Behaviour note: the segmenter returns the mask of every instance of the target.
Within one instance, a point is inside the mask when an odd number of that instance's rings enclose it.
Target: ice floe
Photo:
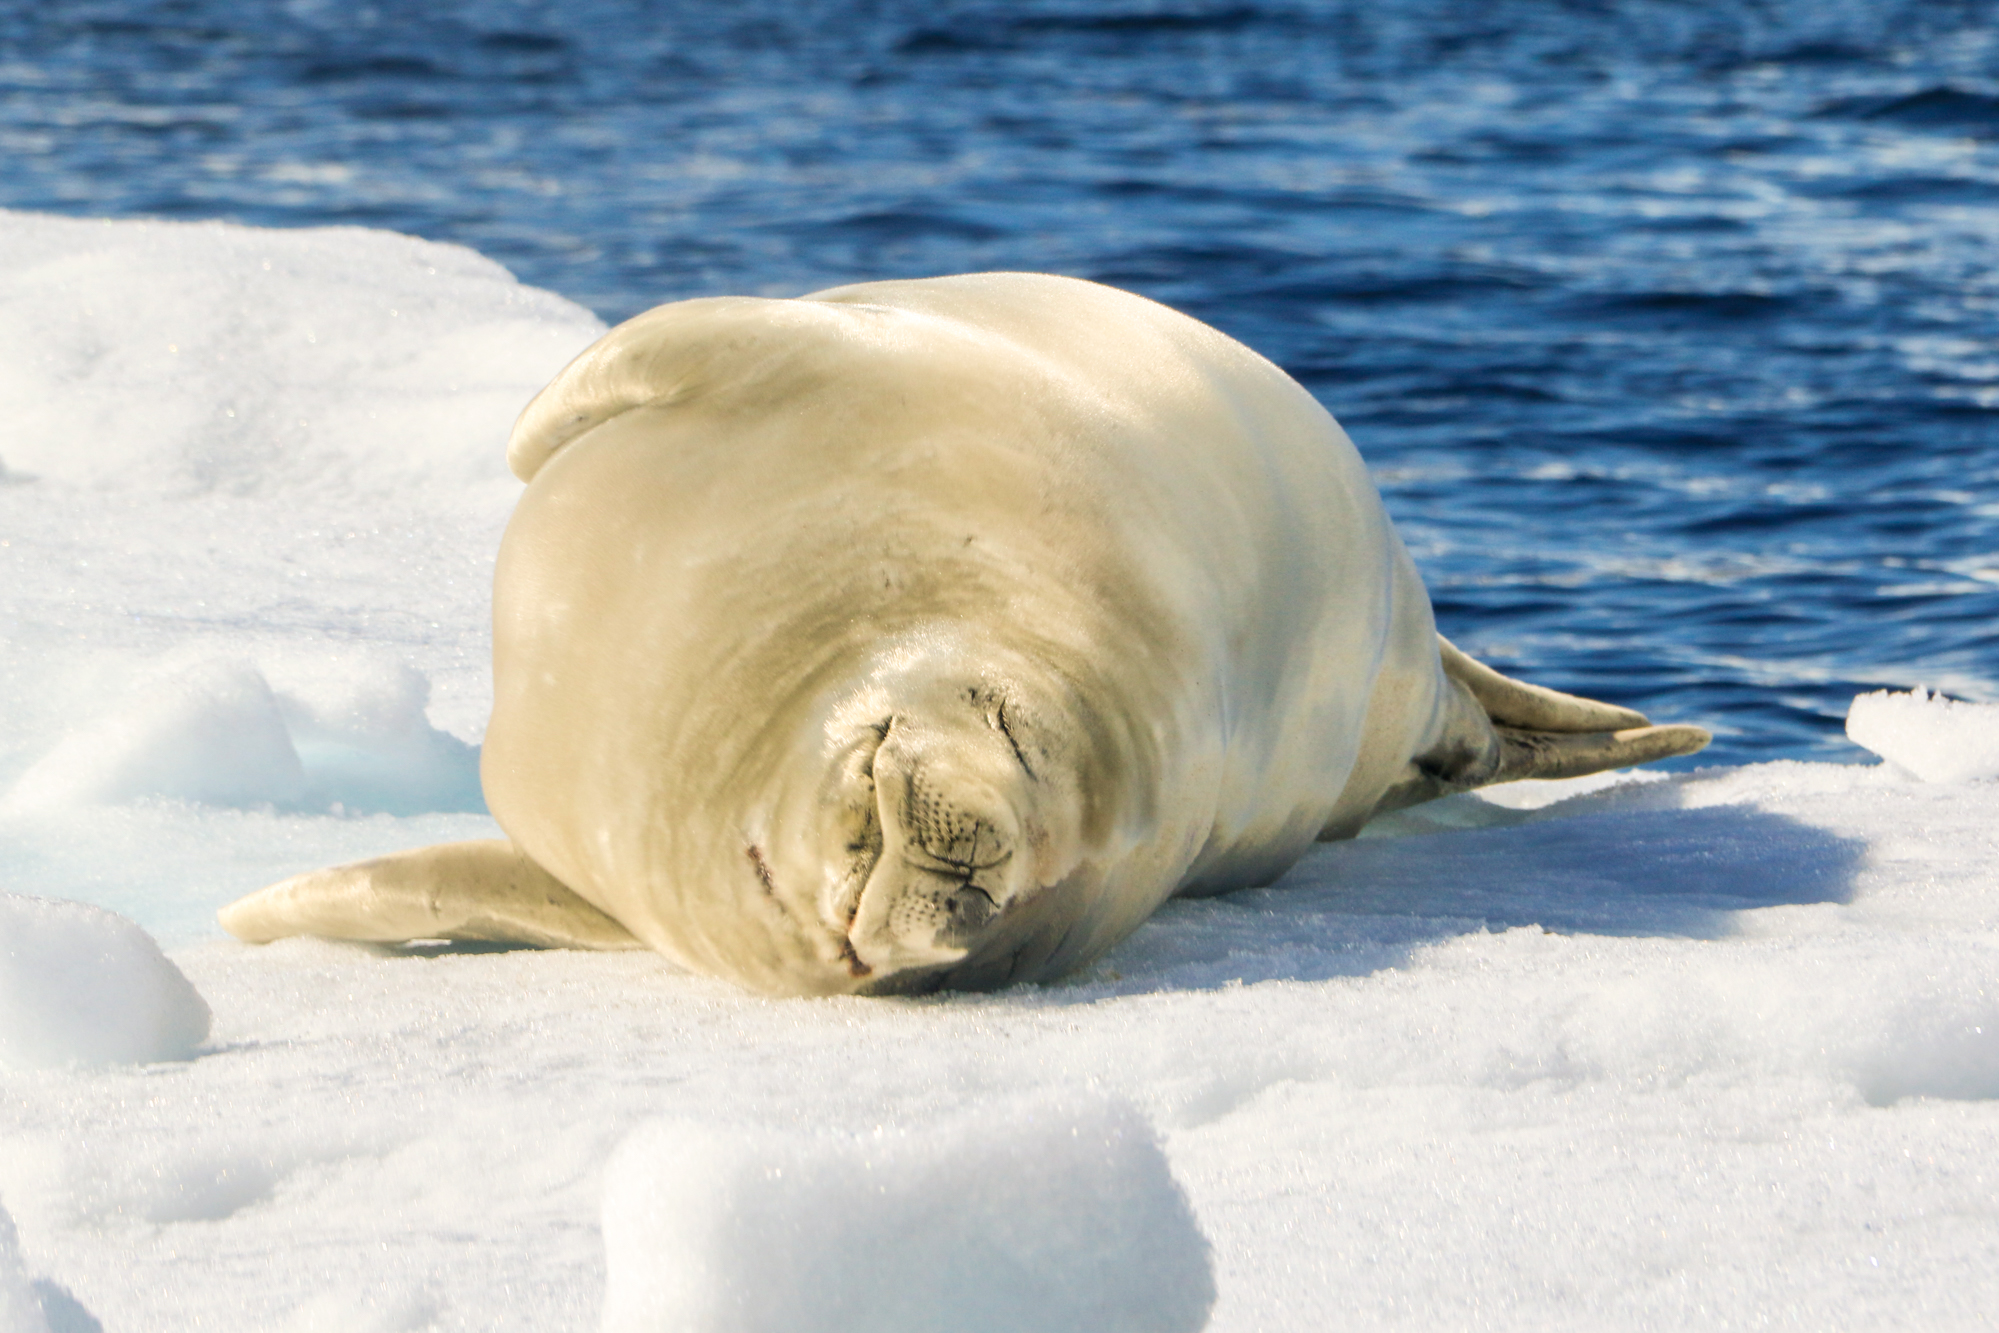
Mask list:
[[[1980,1327],[1999,1300],[1992,1145],[1999,1130],[1999,793],[1982,709],[1914,695],[1860,700],[1853,734],[1890,764],[1781,764],[1502,788],[1402,812],[1356,842],[1317,848],[1279,886],[1169,906],[1098,966],[1061,984],[980,996],[770,1001],[680,973],[657,956],[284,943],[253,949],[218,936],[214,908],[285,874],[419,844],[494,834],[471,779],[487,705],[487,578],[514,485],[501,460],[512,415],[602,325],[467,251],[376,233],[0,217],[0,792],[0,1174],[0,1200],[20,1232],[0,1240],[0,1328],[307,1331],[584,1330],[743,1303],[809,1330],[841,1301],[939,1300],[945,1278],[996,1304],[1024,1290],[969,1259],[976,1238],[1008,1226],[1051,1311],[1074,1313],[1088,1272],[1130,1317],[1196,1327],[1211,1273],[1215,1332],[1334,1328],[1642,1329],[1733,1322],[1823,1327]]]

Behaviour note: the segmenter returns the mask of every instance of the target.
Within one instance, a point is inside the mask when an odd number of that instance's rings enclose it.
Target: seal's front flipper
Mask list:
[[[1707,730],[1691,725],[1652,725],[1643,714],[1618,706],[1563,693],[1509,678],[1468,656],[1439,635],[1440,657],[1449,688],[1439,740],[1412,761],[1407,773],[1378,800],[1370,817],[1461,791],[1517,780],[1570,778],[1696,752],[1712,740]]]
[[[298,935],[383,943],[427,939],[516,943],[540,947],[615,950],[645,947],[619,923],[571,891],[506,840],[481,840],[444,844],[304,874],[260,890],[221,909],[217,918],[230,933],[252,944]]]

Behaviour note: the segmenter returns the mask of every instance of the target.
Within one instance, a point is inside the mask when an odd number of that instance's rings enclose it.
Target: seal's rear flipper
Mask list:
[[[1616,731],[1648,727],[1647,717],[1633,710],[1564,693],[1509,678],[1462,652],[1439,634],[1437,640],[1445,676],[1463,685],[1495,725],[1534,731],[1561,733]]]
[[[1446,716],[1439,741],[1412,761],[1406,775],[1382,795],[1370,817],[1454,793],[1516,780],[1570,778],[1696,752],[1712,740],[1707,730],[1691,725],[1652,725],[1644,715],[1623,707],[1566,694],[1510,678],[1471,658],[1438,635],[1441,662],[1451,689],[1443,704]]]
[[[645,947],[619,923],[572,892],[506,840],[482,840],[443,844],[304,874],[268,887],[224,907],[217,917],[226,930],[249,943],[261,943],[296,935],[385,943],[425,939],[514,943],[540,947],[615,950]]]
[[[1706,729],[1689,725],[1645,725],[1614,731],[1568,732],[1534,731],[1501,725],[1493,728],[1502,746],[1498,772],[1480,786],[1523,779],[1550,779],[1576,777],[1696,752],[1712,740]]]

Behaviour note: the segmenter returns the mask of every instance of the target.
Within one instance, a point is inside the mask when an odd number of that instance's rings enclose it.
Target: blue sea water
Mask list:
[[[1956,0],[1021,0],[458,3],[10,0],[0,7],[0,206],[84,215],[227,219],[267,226],[361,224],[465,243],[614,320],[666,299],[730,292],[792,294],[851,280],[997,268],[1043,269],[1106,281],[1167,301],[1224,328],[1292,371],[1348,426],[1426,576],[1445,632],[1502,669],[1716,730],[1712,759],[1858,758],[1839,726],[1855,691],[1923,683],[1982,700],[1999,694],[1999,8]]]

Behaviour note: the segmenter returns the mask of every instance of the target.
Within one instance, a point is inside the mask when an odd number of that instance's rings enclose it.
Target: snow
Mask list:
[[[30,1286],[21,1262],[16,1228],[4,1209],[0,1209],[0,1333],[47,1333],[47,1323],[40,1309],[40,1303]]]
[[[102,1333],[102,1326],[65,1288],[46,1279],[30,1280],[22,1261],[16,1227],[4,1208],[0,1208],[0,1333]]]
[[[49,901],[0,893],[0,1068],[39,1069],[73,1063],[94,1064],[144,1063],[188,1059],[208,1036],[211,1012],[188,980],[141,927],[109,911],[83,903]]]
[[[1999,779],[1999,705],[1973,703],[1945,698],[1921,688],[1905,693],[1878,691],[1857,697],[1850,707],[1846,730],[1851,740],[1923,780],[1944,783]]]
[[[1999,1298],[1999,784],[1923,768],[1941,727],[1966,756],[1980,715],[1930,698],[1854,714],[1892,764],[1777,764],[1506,787],[1403,812],[1355,843],[1319,847],[1279,887],[1172,905],[1095,968],[1062,984],[982,996],[768,1001],[648,956],[228,940],[212,912],[237,894],[311,867],[495,830],[466,784],[489,698],[486,580],[511,495],[501,455],[513,412],[602,326],[465,251],[383,234],[0,218],[0,773],[0,941],[45,929],[71,953],[9,952],[74,997],[79,968],[107,960],[114,994],[165,975],[115,917],[24,898],[86,900],[149,931],[214,1014],[192,1047],[0,1070],[0,1199],[20,1238],[0,1241],[0,1311],[58,1329],[590,1330],[639,1307],[662,1319],[687,1264],[808,1329],[822,1294],[923,1288],[895,1263],[925,1251],[967,1283],[1002,1280],[967,1261],[982,1226],[1017,1225],[1057,1280],[1099,1260],[1167,1322],[1199,1309],[1193,1255],[1208,1247],[1215,1331],[1413,1327],[1548,1330],[1760,1325],[1945,1329],[1983,1326]],[[1075,1241],[1084,1207],[1132,1210],[1097,1255]],[[9,1007],[0,1040],[22,1042],[40,1021]],[[886,1193],[854,1196],[872,1166]]]
[[[1206,1244],[1147,1122],[1129,1105],[1010,1104],[998,1098],[933,1120],[853,1132],[739,1128],[672,1120],[646,1125],[621,1146],[608,1165],[604,1220],[609,1275],[605,1333],[669,1329],[728,1329],[751,1333],[841,1333],[861,1327],[895,1333],[1092,1329],[1112,1333],[1197,1333],[1215,1300]]]
[[[483,810],[476,748],[430,725],[425,713],[430,682],[408,665],[337,674],[315,691],[278,694],[255,664],[213,657],[157,673],[126,701],[67,735],[24,773],[0,800],[0,808],[31,812],[83,804],[126,804],[143,797],[166,797],[215,806],[308,808],[333,812]]]
[[[4,457],[10,474],[104,488],[256,493],[330,487],[389,495],[405,486],[506,491],[504,462],[491,456],[491,433],[520,410],[519,385],[544,380],[595,330],[595,319],[554,295],[519,286],[501,267],[463,248],[349,228],[283,231],[210,224],[184,225],[83,221],[7,213],[4,288],[0,293],[0,395],[11,407]]]

